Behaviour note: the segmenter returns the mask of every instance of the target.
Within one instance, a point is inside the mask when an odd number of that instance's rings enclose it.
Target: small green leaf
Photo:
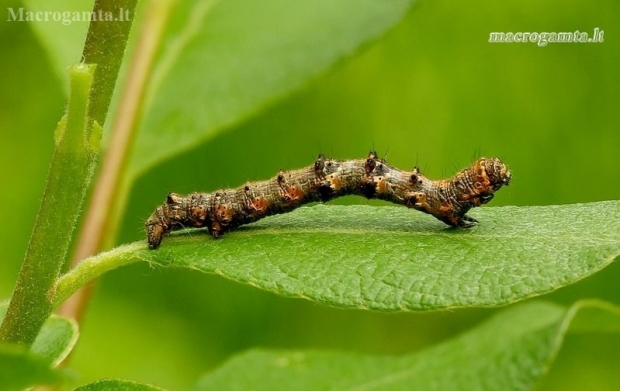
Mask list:
[[[73,391],[108,391],[112,390],[125,391],[163,391],[163,389],[155,387],[150,385],[127,381],[106,379],[107,380],[102,380],[79,387]]]
[[[42,357],[54,366],[61,362],[70,352],[74,347],[79,335],[78,326],[74,320],[55,315],[51,315],[44,324],[39,334],[36,338],[31,348],[32,352]],[[0,303],[0,322],[2,322],[7,310],[7,303]]]
[[[503,305],[546,293],[576,282],[607,266],[620,254],[620,200],[597,203],[532,207],[490,207],[472,211],[481,224],[470,230],[451,229],[429,216],[403,207],[339,206],[320,205],[301,208],[293,212],[268,218],[225,235],[219,240],[214,240],[203,231],[192,230],[166,238],[158,250],[148,250],[145,243],[133,243],[86,260],[59,281],[56,305],[89,280],[114,267],[140,260],[167,267],[182,267],[216,274],[286,296],[301,297],[335,306],[388,310],[432,310],[459,307]]]
[[[370,356],[351,353],[307,351],[271,351],[255,350],[239,355],[200,381],[195,390],[314,390],[318,389],[357,390],[532,390],[545,373],[561,347],[566,331],[576,313],[580,312],[582,308],[598,312],[613,311],[606,314],[620,320],[620,308],[605,303],[591,302],[580,302],[567,309],[547,302],[535,302],[507,309],[463,335],[418,353],[401,356]]]
[[[52,315],[46,322],[31,347],[32,351],[40,355],[48,360],[55,366],[65,359],[72,350],[78,339],[79,335],[77,323],[73,320],[54,315]]]
[[[225,128],[240,122],[275,100],[300,87],[343,57],[350,56],[365,42],[377,37],[401,19],[413,0],[376,1],[372,0],[325,0],[303,1],[275,0],[249,1],[244,0],[202,1],[187,0],[178,3],[164,39],[164,51],[155,68],[150,92],[146,99],[146,115],[140,130],[132,163],[134,173],[143,172],[153,164],[203,142]]]
[[[0,345],[0,389],[4,391],[19,390],[37,385],[50,385],[59,383],[64,377],[62,373],[51,368],[49,363],[46,359],[34,354],[24,347],[15,345]]]

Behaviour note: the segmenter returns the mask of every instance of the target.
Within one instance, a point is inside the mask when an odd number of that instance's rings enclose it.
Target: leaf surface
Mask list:
[[[6,345],[2,344],[0,347],[0,389],[7,391],[18,390],[37,385],[50,385],[59,383],[63,378],[62,373],[51,368],[48,361],[20,346],[14,345]]]
[[[63,372],[55,370],[51,367],[62,361],[74,346],[78,336],[77,325],[73,321],[57,316],[52,316],[45,323],[34,343],[31,351],[16,345],[0,345],[0,390],[19,390],[36,385],[49,385],[56,384],[65,378]],[[0,308],[0,324],[6,313],[7,303],[1,303]]]
[[[591,312],[606,313],[605,317],[614,317],[616,325],[620,319],[620,309],[606,303],[596,302],[579,302],[568,309],[551,303],[543,302],[533,302],[505,310],[471,330],[458,337],[417,353],[400,356],[374,356],[337,352],[303,351],[276,351],[254,350],[235,357],[211,374],[203,378],[194,391],[218,389],[225,390],[285,390],[290,389],[303,390],[326,389],[349,390],[501,390],[532,390],[545,373],[560,349],[565,335],[574,317],[584,308]]]
[[[288,214],[269,218],[217,240],[195,231],[181,237],[165,241],[159,250],[143,253],[145,258],[161,265],[190,268],[212,273],[288,296],[302,297],[336,306],[392,310],[411,310],[500,305],[549,292],[587,277],[612,262],[620,253],[620,202],[607,202],[558,206],[483,208],[472,213],[481,221],[475,229],[455,230],[419,212],[398,207],[332,206],[319,205],[300,209]]]
[[[433,310],[460,307],[474,307],[503,305],[546,293],[579,281],[610,264],[620,253],[620,201],[606,201],[597,203],[532,207],[490,207],[472,211],[481,224],[470,230],[451,229],[429,216],[403,207],[331,206],[320,205],[300,208],[291,213],[270,217],[227,234],[215,241],[203,230],[190,230],[166,237],[158,250],[148,250],[145,243],[130,244],[89,259],[63,278],[59,286],[58,301],[89,280],[114,267],[140,260],[167,267],[182,267],[216,274],[286,296],[300,297],[334,306],[390,311],[407,310]]]
[[[42,357],[54,366],[61,362],[68,355],[75,345],[79,336],[78,326],[74,320],[55,315],[53,315],[48,318],[34,342],[31,348],[32,352]],[[7,310],[7,303],[0,303],[0,324],[3,320]]]

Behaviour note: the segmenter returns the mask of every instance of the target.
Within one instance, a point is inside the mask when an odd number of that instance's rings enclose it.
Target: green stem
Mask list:
[[[110,15],[117,20],[110,21],[103,18],[98,18],[90,23],[83,51],[83,62],[97,64],[97,71],[93,85],[89,117],[103,125],[105,121],[121,64],[123,60],[125,50],[133,20],[137,0],[96,0],[92,11],[97,15]]]
[[[91,122],[88,115],[92,82],[95,69],[95,65],[76,65],[70,69],[70,80],[71,92],[66,116],[60,122],[56,131],[56,147],[51,164],[45,191],[28,248],[5,319],[0,329],[0,341],[28,346],[32,344],[44,322],[50,314],[52,309],[51,298],[47,295],[54,285],[64,263],[80,211],[96,164],[99,138],[101,129],[96,122]]]
[[[136,242],[130,244],[121,246],[100,254],[85,259],[71,270],[59,278],[56,286],[54,290],[54,295],[52,301],[53,306],[55,307],[61,304],[75,292],[89,282],[97,278],[106,272],[121,266],[146,259],[138,256],[139,253],[148,251],[144,242]]]
[[[85,44],[82,61],[92,66],[76,66],[71,71],[71,94],[66,119],[61,120],[56,131],[57,146],[51,166],[46,189],[29,246],[8,311],[0,330],[0,341],[30,346],[52,309],[51,298],[54,285],[65,260],[75,226],[85,198],[96,162],[96,153],[103,125],[105,121],[130,32],[137,0],[96,0],[92,11],[99,16],[91,22]]]
[[[117,112],[110,128],[111,133],[106,153],[102,160],[101,169],[86,213],[72,261],[72,266],[78,265],[80,261],[109,247],[116,235],[121,214],[123,210],[130,185],[126,172],[128,158],[131,152],[142,109],[144,91],[147,87],[150,73],[171,8],[172,1],[157,1],[147,6],[135,48],[120,97]],[[60,308],[60,314],[79,320],[89,298],[89,289],[81,290]]]

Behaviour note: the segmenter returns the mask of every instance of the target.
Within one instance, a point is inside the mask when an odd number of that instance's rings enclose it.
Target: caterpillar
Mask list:
[[[479,158],[469,167],[461,171],[449,179],[431,180],[425,177],[417,167],[410,171],[403,171],[390,165],[371,150],[366,159],[342,160],[327,159],[324,155],[319,155],[313,165],[293,171],[280,171],[276,177],[265,181],[249,182],[236,189],[221,190],[211,193],[192,193],[186,197],[170,192],[165,202],[155,210],[145,223],[148,246],[152,249],[158,249],[164,235],[173,230],[189,227],[206,227],[213,238],[218,238],[226,231],[258,220],[267,216],[289,212],[304,204],[312,202],[323,202],[345,195],[358,195],[385,200],[424,212],[433,216],[452,227],[470,228],[478,224],[477,220],[467,215],[468,211],[492,200],[496,191],[510,182],[512,174],[498,158]]]

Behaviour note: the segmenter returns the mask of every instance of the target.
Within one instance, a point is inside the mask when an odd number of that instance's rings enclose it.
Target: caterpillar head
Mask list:
[[[485,168],[486,173],[491,184],[493,191],[497,191],[504,185],[508,186],[511,180],[512,175],[505,164],[501,160],[497,158],[481,158],[485,162],[481,162]]]

